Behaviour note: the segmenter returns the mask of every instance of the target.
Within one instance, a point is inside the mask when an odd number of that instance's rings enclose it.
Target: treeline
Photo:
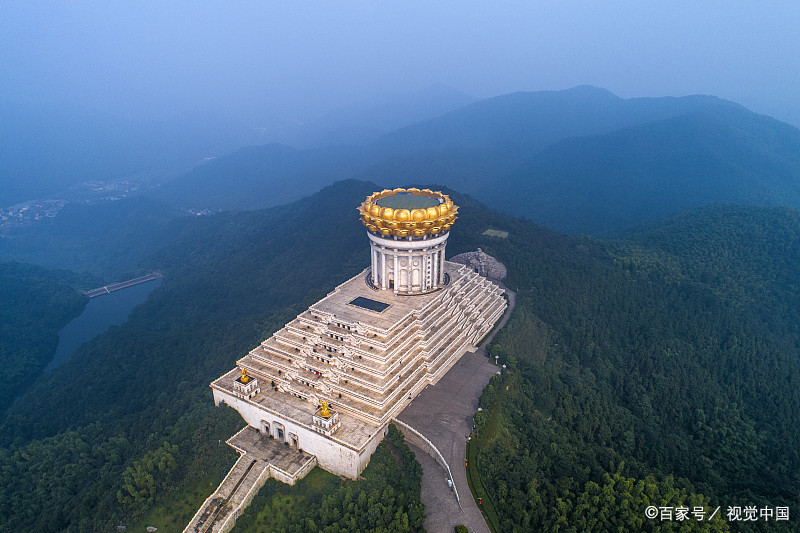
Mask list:
[[[800,257],[798,212],[781,209],[717,206],[685,214],[616,242],[560,237],[514,221],[493,220],[511,232],[508,239],[483,244],[509,266],[509,285],[518,290],[516,314],[489,350],[509,367],[502,380],[490,383],[480,401],[487,415],[479,417],[478,469],[501,519],[503,531],[693,530],[752,531],[759,523],[691,520],[679,523],[645,519],[646,506],[722,508],[723,514],[728,506],[789,507],[792,516],[800,511],[800,433],[795,422],[800,403],[799,313]],[[793,531],[792,522],[771,523],[771,531]],[[488,224],[487,219],[463,211],[463,219]]]

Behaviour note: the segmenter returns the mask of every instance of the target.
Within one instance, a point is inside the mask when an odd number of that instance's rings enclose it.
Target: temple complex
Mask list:
[[[466,351],[473,349],[502,315],[507,305],[500,288],[468,266],[445,261],[445,247],[458,210],[447,195],[426,189],[389,189],[370,195],[358,208],[370,245],[371,267],[345,282],[236,362],[236,367],[211,383],[215,403],[226,403],[238,411],[251,428],[272,443],[279,443],[313,457],[319,466],[338,475],[356,479],[385,434],[390,421],[426,386],[437,382]],[[309,470],[303,465],[302,476]]]

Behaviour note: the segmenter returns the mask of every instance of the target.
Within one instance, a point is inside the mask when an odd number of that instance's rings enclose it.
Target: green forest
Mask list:
[[[448,191],[461,209],[447,247],[448,256],[480,247],[508,265],[507,285],[517,292],[517,310],[489,348],[508,368],[484,390],[474,441],[478,471],[502,531],[756,531],[747,524],[720,520],[662,523],[644,518],[645,506],[789,506],[793,518],[800,510],[800,434],[795,421],[800,408],[800,275],[800,215],[790,209],[717,206],[687,212],[613,240],[563,235],[489,211],[474,200]],[[377,185],[347,180],[336,184],[296,204],[265,210],[174,219],[161,238],[170,241],[130,268],[162,271],[166,281],[122,324],[84,345],[67,363],[30,384],[27,401],[4,413],[0,425],[0,531],[103,531],[125,523],[130,531],[152,525],[163,531],[180,530],[231,467],[237,454],[223,443],[244,423],[234,410],[214,407],[208,383],[233,365],[235,360],[333,288],[369,265],[368,243],[354,209]],[[395,433],[373,458],[361,482],[344,482],[317,470],[293,489],[269,482],[233,531],[353,531],[353,521],[369,520],[369,531],[420,530],[419,466]],[[82,305],[75,280],[64,284],[79,303],[45,326],[55,333]],[[481,235],[489,227],[510,232],[507,240]],[[285,510],[285,520],[277,524],[271,509]],[[791,532],[792,521],[769,528]]]
[[[799,314],[800,214],[788,209],[715,206],[687,212],[614,241],[562,237],[511,219],[504,222],[510,238],[483,247],[509,265],[509,285],[518,291],[515,315],[489,348],[490,356],[499,356],[509,369],[486,388],[480,402],[484,410],[476,419],[478,471],[498,516],[501,531],[756,531],[753,523],[722,520],[663,523],[644,518],[647,505],[713,509],[719,506],[789,507],[792,516],[800,510],[800,433],[795,422],[800,403]],[[463,209],[464,225],[481,225],[480,214]],[[792,521],[771,524],[771,531],[795,531]]]
[[[0,412],[4,412],[11,404],[14,398],[21,395],[29,385],[33,383],[52,358],[58,344],[58,332],[73,318],[79,315],[86,304],[86,299],[80,294],[78,287],[89,288],[93,279],[89,276],[79,276],[67,271],[50,271],[31,265],[16,263],[0,263],[0,336]]]
[[[76,272],[88,272],[103,279],[107,283],[125,280],[147,273],[145,259],[157,250],[172,242],[190,220],[177,210],[140,196],[117,201],[83,205],[78,203],[69,203],[53,218],[48,217],[34,225],[12,228],[0,238],[0,256],[4,260],[31,263],[50,269],[66,269]],[[102,285],[96,282],[93,287]]]

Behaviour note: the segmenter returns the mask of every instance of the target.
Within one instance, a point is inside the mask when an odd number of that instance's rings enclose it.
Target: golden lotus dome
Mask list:
[[[408,188],[409,189],[397,188],[392,190],[386,189],[368,196],[359,208],[362,222],[370,232],[384,236],[411,237],[421,238],[427,235],[434,235],[448,230],[457,218],[458,208],[445,193],[428,189]]]

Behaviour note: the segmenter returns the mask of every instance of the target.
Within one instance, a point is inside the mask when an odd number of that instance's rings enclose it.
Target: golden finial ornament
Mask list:
[[[328,406],[328,402],[326,401],[322,401],[322,406],[320,412],[320,416],[324,418],[328,418],[331,414]]]
[[[242,368],[242,375],[240,379],[241,383],[245,384],[249,382],[250,378],[247,374],[247,372],[245,368]]]

